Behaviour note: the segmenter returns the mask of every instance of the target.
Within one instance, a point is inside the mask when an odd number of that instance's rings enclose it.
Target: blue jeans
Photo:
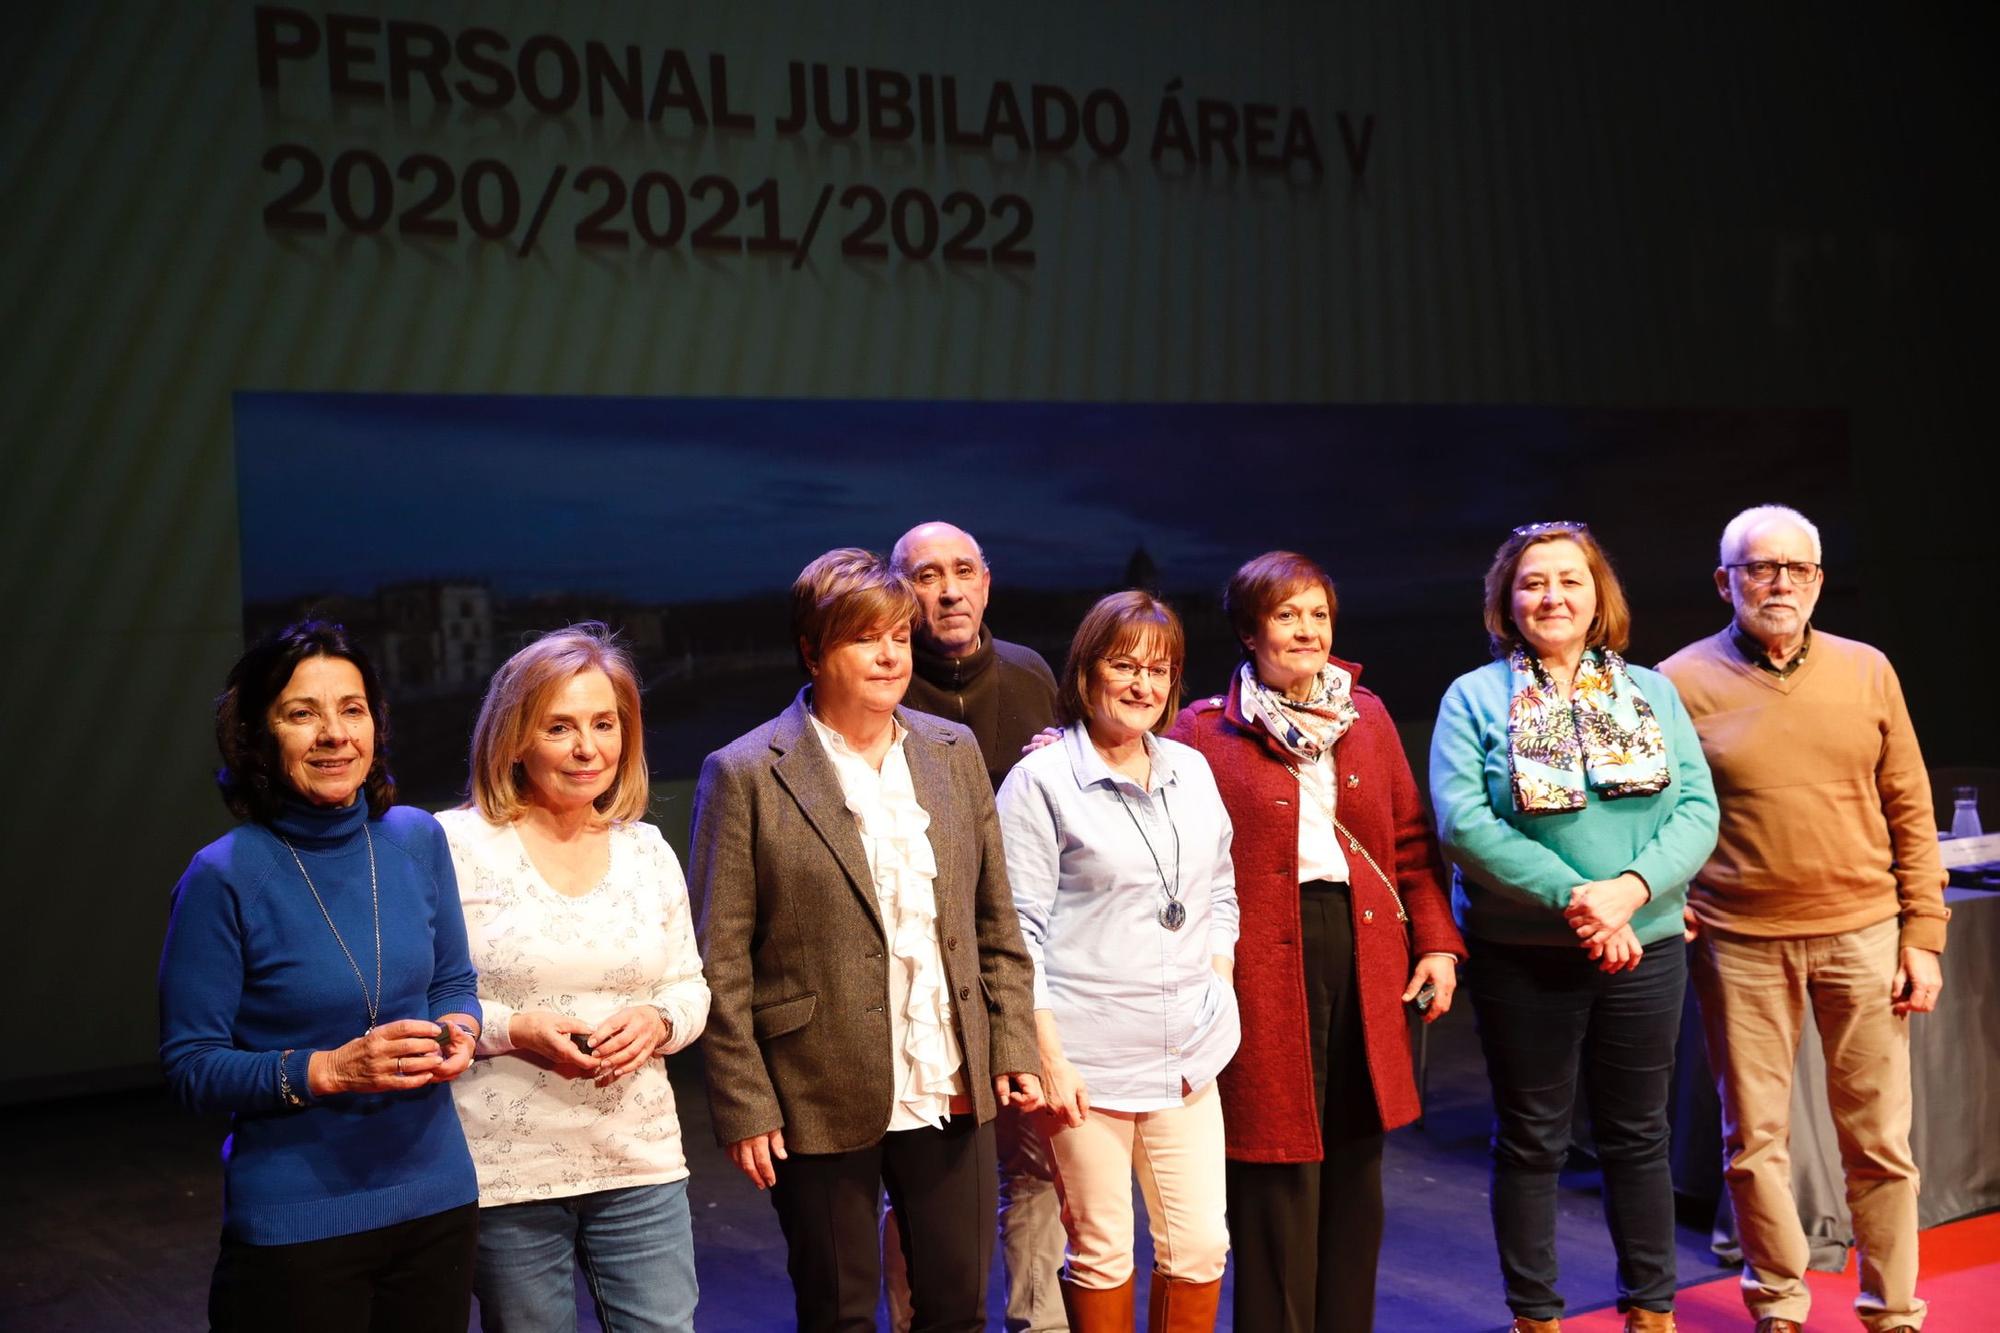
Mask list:
[[[697,1296],[686,1179],[663,1184],[607,1190],[540,1202],[481,1208],[475,1285],[484,1333],[540,1333],[577,1329],[574,1264],[581,1259],[601,1327],[608,1333],[691,1333]]]
[[[1552,1320],[1563,1312],[1555,1247],[1558,1177],[1567,1156],[1579,1076],[1586,1087],[1602,1177],[1606,1218],[1616,1250],[1620,1308],[1671,1311],[1676,1278],[1673,1194],[1670,1175],[1668,1103],[1687,974],[1687,949],[1678,935],[1647,946],[1638,968],[1613,976],[1599,971],[1580,948],[1503,945],[1472,940],[1466,973],[1494,1098],[1492,1215],[1509,1309],[1518,1316]]]

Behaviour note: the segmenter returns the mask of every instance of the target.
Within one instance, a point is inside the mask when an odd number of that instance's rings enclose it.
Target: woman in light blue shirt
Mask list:
[[[1035,964],[1035,1014],[1050,1116],[1044,1117],[1070,1237],[1063,1295],[1073,1333],[1133,1325],[1133,1221],[1130,1194],[1136,1168],[1155,1242],[1150,1328],[1212,1328],[1227,1251],[1223,1121],[1213,1080],[1237,1049],[1240,1025],[1231,980],[1238,924],[1229,821],[1208,764],[1196,750],[1159,736],[1176,715],[1185,639],[1176,613],[1144,592],[1128,591],[1104,598],[1084,617],[1071,646],[1057,697],[1063,737],[1019,761],[997,797],[1009,873],[1024,941]]]

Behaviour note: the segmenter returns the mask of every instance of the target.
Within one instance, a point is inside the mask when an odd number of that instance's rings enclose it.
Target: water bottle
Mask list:
[[[1960,786],[1955,788],[1954,812],[1951,827],[1951,838],[1979,837],[1982,833],[1978,802],[1979,792],[1977,786]]]

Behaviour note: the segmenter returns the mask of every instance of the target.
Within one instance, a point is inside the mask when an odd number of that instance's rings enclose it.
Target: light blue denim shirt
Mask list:
[[[1211,967],[1214,956],[1233,959],[1240,920],[1231,857],[1232,826],[1206,760],[1190,746],[1148,735],[1154,787],[1150,793],[1108,767],[1080,725],[1071,725],[1060,740],[1019,760],[997,797],[1008,869],[1023,938],[1034,963],[1035,1007],[1053,1011],[1066,1054],[1086,1083],[1092,1105],[1131,1113],[1181,1105],[1184,1085],[1196,1092],[1216,1077],[1238,1048],[1241,1027],[1233,989]],[[1185,921],[1179,931],[1166,930],[1157,916],[1166,901],[1161,874],[1172,884],[1177,866]]]

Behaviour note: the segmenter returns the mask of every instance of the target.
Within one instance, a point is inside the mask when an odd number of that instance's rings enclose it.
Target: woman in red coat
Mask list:
[[[1450,1009],[1464,946],[1451,918],[1435,844],[1394,725],[1376,695],[1353,684],[1360,668],[1328,657],[1336,608],[1333,585],[1319,565],[1293,552],[1270,552],[1245,564],[1230,581],[1224,603],[1245,658],[1225,692],[1185,708],[1170,734],[1207,757],[1234,826],[1234,865],[1243,920],[1235,982],[1242,1018],[1242,1047],[1220,1077],[1227,1141],[1227,1207],[1235,1264],[1233,1327],[1296,1333],[1371,1329],[1382,1222],[1381,1157],[1384,1134],[1419,1115],[1404,1003],[1417,1002],[1430,1022]]]

